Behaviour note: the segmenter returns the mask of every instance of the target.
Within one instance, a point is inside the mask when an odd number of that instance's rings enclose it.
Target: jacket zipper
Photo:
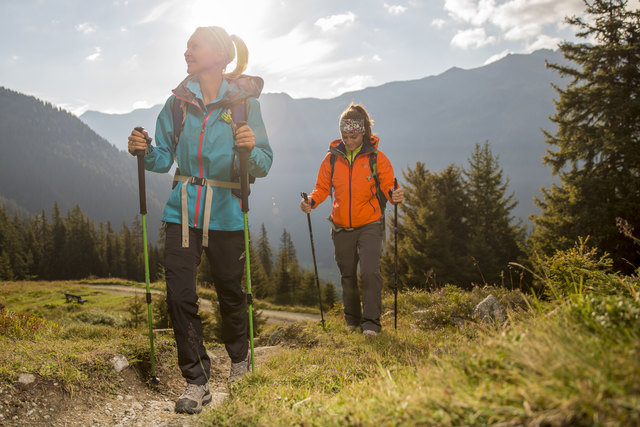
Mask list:
[[[347,161],[349,164],[349,225],[351,229],[353,227],[352,222],[352,170],[353,164],[348,162],[348,159]]]
[[[197,107],[202,113],[203,119],[199,141],[198,157],[199,167],[199,178],[203,178],[203,171],[202,156],[201,158],[203,144],[204,134],[207,122],[213,111],[213,109],[205,118],[205,112],[198,104],[182,98],[178,98],[193,105]],[[197,192],[196,205],[194,213],[194,228],[196,228],[198,224],[199,216],[200,202],[202,190],[202,186],[199,186]],[[187,185],[184,182],[183,185]]]

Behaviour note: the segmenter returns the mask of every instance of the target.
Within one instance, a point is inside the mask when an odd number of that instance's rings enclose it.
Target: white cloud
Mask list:
[[[337,45],[326,37],[318,37],[310,33],[302,26],[298,26],[283,36],[260,43],[252,50],[252,64],[262,73],[274,74],[307,73],[311,70],[315,70],[324,65],[327,56],[336,49]]]
[[[509,49],[506,49],[501,52],[492,56],[485,61],[483,65],[487,65],[491,63],[495,62],[505,57],[510,54],[515,53]]]
[[[476,4],[476,0],[445,0],[444,8],[452,18],[478,26],[483,25],[490,17],[495,10],[495,0],[479,0]]]
[[[501,38],[513,41],[530,41],[542,36],[545,26],[552,25],[558,28],[562,28],[565,16],[578,15],[584,11],[584,5],[583,0],[508,0],[500,2],[496,0],[445,0],[444,8],[454,20],[487,29],[489,25],[496,27],[501,31]]]
[[[86,57],[86,61],[87,60],[92,62],[98,60],[101,55],[102,50],[101,47],[96,47],[93,54],[90,55]]]
[[[443,19],[436,18],[438,19],[433,19],[431,22],[431,26],[436,28],[438,29],[442,29],[446,23],[447,22]]]
[[[137,101],[133,103],[132,107],[134,110],[137,109],[147,109],[153,107],[154,104],[150,102],[142,100],[143,101]]]
[[[524,25],[520,26],[516,26],[509,29],[504,33],[504,38],[507,40],[525,40],[530,39],[540,34],[541,30],[541,25],[534,23]]]
[[[539,33],[544,25],[561,25],[565,17],[571,15],[580,14],[584,9],[584,4],[582,0],[510,0],[503,4],[496,7],[492,15],[491,22],[506,31],[512,30],[519,27],[530,26],[539,26]],[[522,33],[524,37],[528,38],[532,36]]]
[[[356,15],[352,12],[348,12],[348,13],[330,16],[325,18],[321,18],[316,21],[315,25],[319,27],[324,31],[328,31],[333,30],[340,26],[349,25],[355,22]]]
[[[76,25],[75,29],[79,32],[86,35],[95,32],[97,28],[95,24],[90,23],[86,22],[81,24]]]
[[[375,83],[375,79],[369,75],[356,75],[352,76],[335,80],[331,86],[335,94],[342,94],[342,93],[360,90]]]
[[[498,40],[493,36],[488,36],[483,28],[477,28],[473,29],[458,31],[451,41],[451,45],[457,47],[464,49],[477,48],[494,43]]]
[[[154,22],[160,20],[168,11],[173,4],[169,1],[159,4],[149,11],[149,12],[138,24],[146,24]]]
[[[532,43],[527,45],[525,52],[530,53],[536,50],[543,49],[550,49],[555,50],[558,48],[558,44],[562,42],[562,38],[552,37],[543,34],[538,36],[536,40]]]
[[[376,62],[382,62],[382,58],[377,54],[375,54],[372,58],[373,61]]]
[[[402,14],[406,12],[408,9],[407,7],[399,5],[390,5],[384,2],[384,6],[387,10],[389,14],[397,16]]]

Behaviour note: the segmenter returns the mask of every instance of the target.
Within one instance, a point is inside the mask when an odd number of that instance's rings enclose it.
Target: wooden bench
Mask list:
[[[66,292],[64,293],[66,300],[66,302],[76,302],[82,304],[86,302],[87,302],[87,300],[81,296],[75,295]]]

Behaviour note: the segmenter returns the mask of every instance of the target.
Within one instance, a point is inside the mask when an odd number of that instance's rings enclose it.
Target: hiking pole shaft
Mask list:
[[[248,306],[249,328],[250,349],[251,355],[251,366],[252,372],[255,372],[254,350],[253,327],[253,315],[252,311],[253,299],[251,291],[251,281],[250,258],[249,238],[248,227],[248,217],[247,212],[243,213],[244,224],[245,246],[246,277],[247,287],[247,300]]]
[[[149,267],[148,244],[146,217],[147,210],[146,205],[146,192],[145,177],[144,160],[145,150],[139,150],[136,154],[137,160],[139,189],[140,212],[142,221],[143,243],[144,265],[145,274],[146,294],[148,321],[150,347],[152,374],[150,382],[153,385],[159,384],[159,380],[156,375],[152,317],[151,301],[150,282]],[[141,133],[144,129],[142,127],[134,128]],[[148,143],[152,142],[150,138],[146,137]]]
[[[307,216],[310,238],[314,267],[315,279],[318,291],[319,302],[321,317],[321,323],[324,330],[325,326],[325,322],[323,313],[322,302],[321,290],[320,286],[315,253],[313,236],[312,231],[312,226],[311,222],[310,213],[308,213]],[[304,199],[307,203],[309,202],[307,193],[302,192],[301,194]]]
[[[397,203],[394,203],[394,329],[398,330],[397,329],[397,304],[398,284],[397,261],[398,259],[397,252],[398,244],[397,239],[398,225],[397,227],[398,208]],[[398,185],[397,179],[394,178],[394,188],[397,189]]]
[[[253,312],[252,314],[253,298],[251,288],[250,252],[249,237],[249,230],[248,219],[249,205],[248,201],[249,187],[248,161],[250,154],[250,150],[240,148],[237,150],[239,158],[240,168],[241,200],[241,209],[243,213],[244,230],[245,250],[246,279],[247,287],[247,301],[248,309],[249,331],[251,365],[251,369],[255,374],[254,346],[253,327]],[[235,131],[246,124],[246,107],[244,103],[240,103],[232,108],[232,116],[235,122]]]
[[[255,372],[254,351],[253,326],[253,314],[252,312],[253,300],[251,288],[251,270],[249,237],[248,214],[249,207],[248,204],[248,188],[249,184],[248,177],[247,166],[249,154],[246,150],[241,150],[239,154],[240,159],[242,206],[244,226],[245,254],[247,293],[248,314],[249,322],[249,334],[251,358],[251,366],[252,372]]]

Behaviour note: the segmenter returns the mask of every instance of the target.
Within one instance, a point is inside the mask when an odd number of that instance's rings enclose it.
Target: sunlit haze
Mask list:
[[[4,41],[0,47],[0,84],[10,89],[33,95],[78,114],[88,109],[106,112],[126,112],[164,102],[170,92],[187,74],[183,54],[189,37],[197,26],[217,25],[243,38],[250,51],[248,74],[259,75],[265,79],[265,92],[284,92],[296,98],[306,97],[331,98],[347,92],[392,81],[416,79],[441,73],[452,67],[475,68],[499,59],[510,53],[528,53],[541,48],[555,48],[561,40],[574,40],[574,30],[564,23],[564,16],[583,13],[583,0],[367,0],[351,1],[237,0],[224,2],[201,0],[63,0],[7,0],[0,3],[0,13],[5,19],[0,34]],[[637,7],[638,0],[629,3]]]

